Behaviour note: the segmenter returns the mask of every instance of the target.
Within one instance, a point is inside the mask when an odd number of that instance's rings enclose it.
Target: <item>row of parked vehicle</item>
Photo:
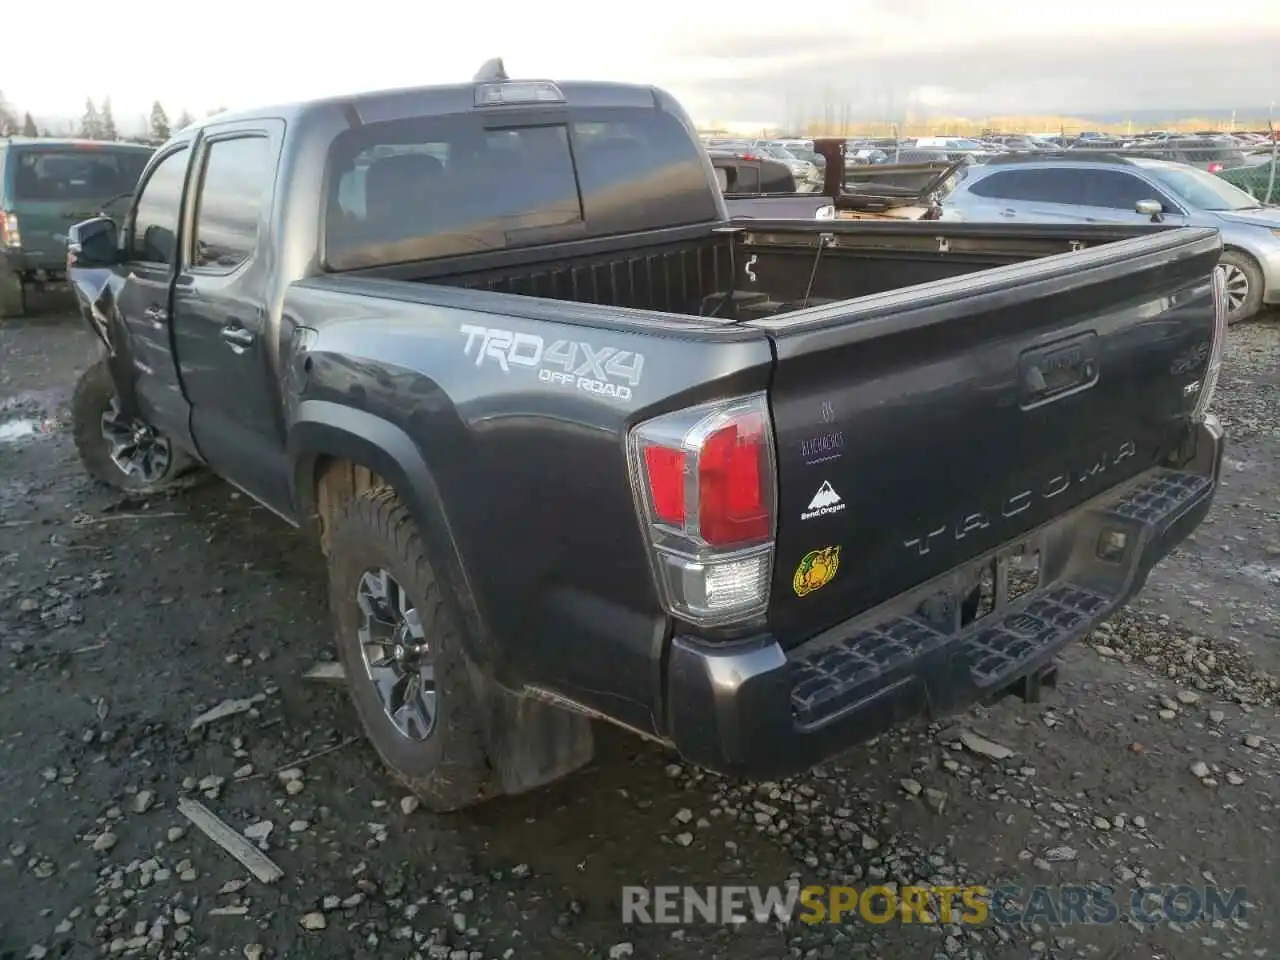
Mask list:
[[[1256,314],[1265,305],[1280,303],[1280,209],[1266,202],[1269,184],[1275,144],[1238,135],[1183,137],[1152,133],[1120,142],[1089,133],[1065,143],[1031,135],[982,139],[926,138],[891,143],[877,140],[711,140],[706,143],[735,218],[866,216],[866,204],[842,202],[873,193],[879,217],[977,222],[1052,223],[1151,223],[1213,227],[1222,233],[1230,319],[1233,323]],[[838,197],[815,196],[809,165],[822,172],[833,155],[842,155],[845,169]],[[904,187],[898,203],[886,186],[899,170],[898,183]],[[788,205],[780,197],[794,197]]]

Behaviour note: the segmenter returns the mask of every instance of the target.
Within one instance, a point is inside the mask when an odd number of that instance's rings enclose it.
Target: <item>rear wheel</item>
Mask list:
[[[392,489],[384,486],[355,495],[336,507],[328,533],[330,611],[352,701],[368,737],[391,773],[434,811],[451,811],[477,803],[499,792],[486,752],[479,705],[471,684],[458,624],[445,602],[412,517]]]
[[[1220,264],[1224,270],[1228,303],[1227,321],[1230,325],[1249,318],[1261,310],[1264,283],[1261,268],[1251,256],[1238,250],[1225,250],[1220,259]]]
[[[160,492],[175,487],[181,474],[193,465],[193,461],[166,437],[144,422],[126,417],[122,412],[105,358],[96,362],[81,374],[74,391],[71,403],[74,441],[82,462],[88,473],[98,481],[126,492],[144,494]]]

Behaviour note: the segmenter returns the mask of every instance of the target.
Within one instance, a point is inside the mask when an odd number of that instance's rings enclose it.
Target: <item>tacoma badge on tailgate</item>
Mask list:
[[[1024,351],[1019,358],[1019,404],[1022,409],[1030,409],[1092,387],[1099,380],[1098,337],[1093,331],[1051,344]]]

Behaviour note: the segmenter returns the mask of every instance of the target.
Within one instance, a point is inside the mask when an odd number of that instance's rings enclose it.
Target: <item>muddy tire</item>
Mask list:
[[[486,752],[482,717],[463,652],[460,629],[428,561],[414,521],[393,490],[385,485],[352,497],[335,507],[328,533],[329,598],[333,625],[350,695],[365,732],[392,775],[436,812],[454,811],[480,802],[499,792]]]
[[[18,318],[24,316],[26,311],[26,291],[19,277],[8,272],[0,272],[0,319]]]
[[[147,495],[174,489],[180,485],[180,479],[194,464],[190,457],[154,430],[141,425],[132,426],[122,423],[118,412],[115,389],[105,358],[98,360],[81,374],[73,392],[71,407],[74,443],[86,471],[97,481],[125,492]],[[127,441],[137,438],[132,448]]]
[[[1227,318],[1228,324],[1234,324],[1252,317],[1261,310],[1264,292],[1264,281],[1260,266],[1250,255],[1239,250],[1227,249],[1221,256],[1219,262],[1226,272],[1226,280],[1229,308]]]

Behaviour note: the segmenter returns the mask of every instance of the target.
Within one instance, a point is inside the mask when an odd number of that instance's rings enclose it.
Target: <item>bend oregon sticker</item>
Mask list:
[[[803,597],[821,588],[833,580],[838,570],[840,546],[829,546],[821,549],[811,551],[804,556],[797,568],[793,577],[793,589],[798,597]]]

